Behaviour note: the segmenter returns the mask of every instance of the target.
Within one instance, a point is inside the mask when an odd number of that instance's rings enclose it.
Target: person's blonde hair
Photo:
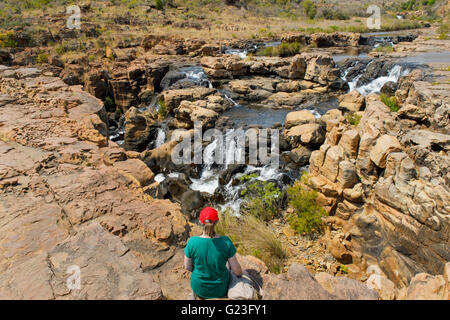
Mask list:
[[[203,231],[208,237],[213,238],[216,236],[215,225],[216,223],[209,220],[205,220],[205,225],[204,223]]]

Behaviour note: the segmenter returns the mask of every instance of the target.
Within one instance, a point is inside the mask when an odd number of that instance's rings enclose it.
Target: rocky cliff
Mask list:
[[[416,273],[426,272],[436,275],[443,273],[446,262],[450,260],[449,235],[449,199],[449,158],[448,153],[450,145],[449,124],[449,83],[438,84],[426,79],[424,72],[417,70],[400,80],[395,96],[399,105],[399,112],[392,112],[375,94],[364,97],[353,91],[340,99],[340,110],[330,110],[326,116],[326,138],[320,149],[312,152],[309,171],[311,187],[320,193],[319,200],[330,214],[326,219],[328,247],[333,256],[343,263],[353,264],[355,272],[374,267],[400,287],[407,286]],[[361,116],[359,124],[355,127],[341,111],[348,113],[349,109]]]

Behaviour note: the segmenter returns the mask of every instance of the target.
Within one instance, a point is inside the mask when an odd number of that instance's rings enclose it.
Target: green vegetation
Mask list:
[[[166,117],[168,112],[167,111],[167,107],[165,102],[162,98],[158,103],[158,114],[160,118],[164,118]]]
[[[334,9],[328,9],[326,8],[322,10],[321,14],[324,19],[331,20],[349,20],[350,18],[350,16],[349,15],[342,12],[341,10],[333,8]]]
[[[155,0],[155,8],[158,10],[163,10],[164,5],[162,0]]]
[[[107,96],[105,99],[104,103],[105,109],[109,112],[113,112],[115,109],[116,108],[114,100],[111,96]]]
[[[362,33],[373,32],[373,30],[368,28],[364,22],[359,25],[348,25],[336,26],[334,25],[326,27],[317,27],[299,28],[298,30],[309,34],[323,32],[323,33],[344,32],[349,32]],[[384,23],[381,26],[379,31],[390,31],[401,30],[422,28],[422,24],[418,21],[402,20],[393,20],[389,21],[383,20]]]
[[[393,112],[397,112],[399,108],[398,105],[397,101],[395,97],[389,97],[386,95],[382,93],[380,96],[381,101],[387,106],[388,106],[391,111]]]
[[[48,63],[49,59],[48,55],[46,53],[42,52],[40,53],[39,53],[36,59],[36,61],[39,65],[40,64]]]
[[[313,20],[315,17],[317,13],[317,8],[315,4],[311,1],[310,0],[306,0],[303,4],[303,8],[304,12],[309,19]]]
[[[280,212],[280,202],[282,198],[282,191],[278,188],[277,188],[273,182],[261,181],[256,179],[257,174],[243,175],[240,179],[241,183],[250,182],[241,192],[241,196],[245,196],[242,207],[242,211],[247,214],[252,215],[264,221],[267,221],[275,217]]]
[[[14,48],[18,45],[14,39],[14,33],[11,31],[7,31],[9,32],[1,33],[0,36],[0,47],[5,48],[7,47]]]
[[[387,45],[385,46],[379,46],[373,51],[378,52],[388,53],[393,52],[393,46]]]
[[[293,186],[288,188],[287,191],[289,202],[289,206],[293,208],[294,212],[287,217],[290,226],[297,232],[301,234],[310,234],[319,231],[323,225],[322,217],[327,215],[326,214],[325,210],[315,202],[316,201],[318,194],[315,190],[307,190],[306,186],[309,184],[308,176],[305,172],[299,181],[296,181]]]
[[[219,222],[216,227],[218,234],[229,236],[237,248],[239,253],[243,255],[252,255],[262,260],[267,266],[272,273],[281,273],[286,257],[286,249],[271,229],[262,221],[253,216],[245,216],[237,217],[227,210],[220,214]]]
[[[342,264],[339,266],[339,272],[342,274],[348,274],[349,271],[347,266],[346,266]]]
[[[359,125],[360,121],[362,116],[356,113],[352,112],[348,112],[345,116],[346,120],[352,125],[356,127],[357,126]]]
[[[55,46],[55,51],[58,55],[62,55],[67,52],[71,52],[76,51],[80,52],[86,49],[86,47],[85,43],[81,40],[76,39],[73,39],[69,40],[63,40],[60,45]]]
[[[257,51],[256,55],[261,56],[277,56],[284,57],[293,56],[301,52],[302,46],[297,42],[293,42],[289,43],[285,42],[286,43],[282,43],[278,46],[272,46],[261,48]]]
[[[445,23],[444,23],[440,25],[439,30],[439,34],[438,39],[442,40],[446,40],[449,39],[448,33],[450,28],[449,29],[449,24]]]

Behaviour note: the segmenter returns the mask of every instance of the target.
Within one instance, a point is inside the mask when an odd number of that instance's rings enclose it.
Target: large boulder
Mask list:
[[[139,186],[144,187],[148,185],[153,182],[154,175],[152,171],[145,165],[145,163],[138,159],[129,159],[122,161],[114,162],[114,166],[122,173],[138,183]]]
[[[291,112],[286,115],[285,124],[285,128],[288,129],[295,126],[304,124],[309,123],[315,122],[315,116],[310,111],[306,110],[299,110],[301,111],[297,111]]]
[[[448,296],[448,292],[446,292],[446,283],[444,277],[441,275],[433,276],[429,274],[423,273],[419,273],[412,279],[408,288],[407,293],[405,298],[408,300],[446,300]]]
[[[154,120],[134,107],[131,107],[125,114],[124,148],[127,150],[131,150],[140,152],[146,149],[151,140],[152,136],[152,131],[156,130],[155,124],[155,120]]]
[[[277,275],[279,276],[271,275],[264,278],[263,293],[264,291],[263,299],[274,300],[331,300],[335,299],[335,296],[331,294],[320,285],[317,281],[308,271],[303,265],[292,264],[287,274]]]
[[[182,101],[179,107],[174,110],[175,116],[178,121],[182,122],[187,124],[186,128],[191,128],[194,126],[194,122],[200,122],[203,127],[212,127],[218,117],[218,113],[212,110],[202,107],[198,106],[198,104],[192,102],[186,101]]]
[[[382,168],[386,168],[386,159],[389,154],[393,152],[401,151],[401,146],[399,142],[396,137],[388,135],[382,135],[376,142],[375,146],[371,149],[370,154],[370,158],[378,167]]]
[[[325,136],[325,132],[321,124],[317,123],[308,123],[306,124],[298,125],[291,128],[285,131],[285,135],[288,140],[293,147],[297,147],[301,145],[319,145],[324,142]]]
[[[315,275],[315,279],[331,294],[335,296],[339,300],[378,300],[378,296],[377,292],[371,289],[364,284],[356,280],[345,277],[336,277],[324,272],[322,272]]]
[[[163,93],[163,98],[168,112],[172,112],[174,109],[178,108],[180,104],[183,100],[192,101],[203,99],[208,96],[216,92],[216,89],[211,88],[199,87],[194,88],[180,89],[172,90],[168,90]]]
[[[353,112],[356,112],[364,109],[365,105],[365,97],[357,91],[355,90],[354,90],[344,95],[339,97],[339,108],[345,110]]]

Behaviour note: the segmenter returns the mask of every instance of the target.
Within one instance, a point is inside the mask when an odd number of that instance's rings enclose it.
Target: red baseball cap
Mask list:
[[[200,213],[200,222],[203,224],[205,224],[205,220],[209,220],[213,222],[215,222],[219,220],[218,215],[218,211],[211,207],[205,207]]]

